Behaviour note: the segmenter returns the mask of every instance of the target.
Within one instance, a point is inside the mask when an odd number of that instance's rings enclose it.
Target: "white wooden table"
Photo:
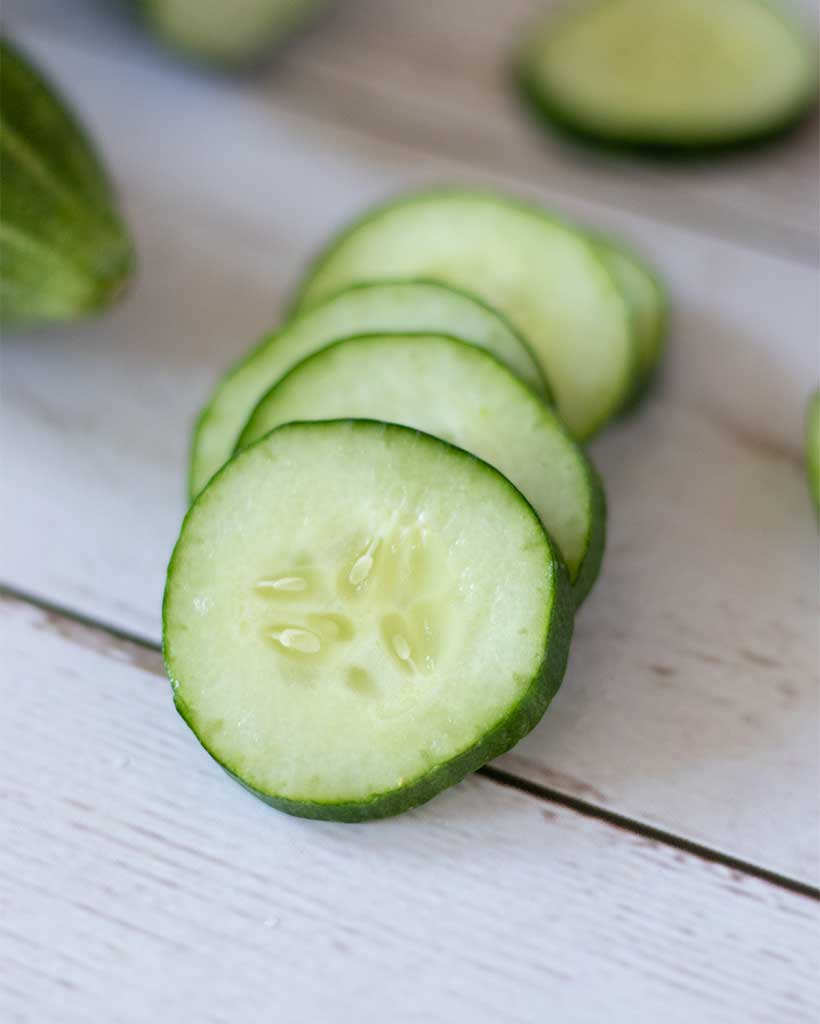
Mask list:
[[[543,1022],[816,1022],[820,997],[820,886],[818,542],[801,467],[803,404],[819,373],[817,123],[774,148],[700,168],[645,167],[579,153],[538,135],[510,99],[502,72],[505,45],[534,2],[345,0],[256,77],[230,80],[191,70],[159,54],[104,3],[6,0],[5,24],[60,80],[103,145],[139,243],[140,275],[123,305],[92,324],[3,339],[3,667],[0,697],[0,1020],[27,1022]],[[185,452],[192,418],[218,373],[273,323],[307,256],[330,231],[370,202],[407,186],[442,180],[500,184],[628,238],[658,263],[673,294],[674,326],[663,381],[637,416],[613,428],[592,447],[609,489],[610,539],[602,578],[578,619],[570,670],[551,711],[530,737],[491,768],[402,818],[359,827],[288,819],[249,797],[206,758],[175,713],[157,651],[163,570],[182,515]]]

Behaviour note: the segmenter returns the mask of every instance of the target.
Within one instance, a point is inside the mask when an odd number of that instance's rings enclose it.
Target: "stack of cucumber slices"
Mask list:
[[[643,394],[662,354],[666,304],[655,276],[633,253],[526,204],[494,194],[454,190],[413,195],[380,207],[342,233],[308,270],[288,320],[221,379],[194,430],[189,481],[191,504],[169,567],[163,613],[165,658],[178,709],[209,753],[245,786],[276,807],[306,817],[356,821],[398,813],[426,800],[512,746],[537,723],[560,684],[568,656],[574,613],[598,575],[604,546],[605,502],[600,479],[580,444]]]

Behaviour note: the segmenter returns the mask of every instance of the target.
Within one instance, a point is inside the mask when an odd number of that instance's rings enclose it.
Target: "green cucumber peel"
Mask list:
[[[5,37],[0,42],[0,203],[3,212],[0,227],[0,317],[5,325],[24,326],[74,319],[100,311],[115,301],[133,271],[134,253],[128,231],[118,211],[109,176],[82,127],[53,84]]]

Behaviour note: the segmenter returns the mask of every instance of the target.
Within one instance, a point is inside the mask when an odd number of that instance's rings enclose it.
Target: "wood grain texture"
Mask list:
[[[820,226],[820,199],[816,185],[820,166],[817,115],[778,145],[696,165],[655,164],[579,149],[542,130],[521,107],[510,84],[510,62],[515,47],[534,13],[558,6],[562,0],[416,0],[338,0],[310,30],[302,33],[276,55],[269,68],[255,69],[254,86],[277,109],[301,109],[329,126],[348,125],[371,135],[408,146],[411,160],[452,157],[507,175],[531,187],[548,189],[558,200],[581,197],[715,234],[817,263]],[[151,45],[113,5],[86,3],[68,7],[59,0],[7,0],[8,19],[24,28],[32,25],[56,38],[74,39],[127,61],[152,58]],[[818,15],[815,0],[790,0],[787,4],[801,16],[809,31],[817,32]]]
[[[304,1020],[378,1022],[536,1022],[547,1016],[569,1022],[732,1022],[810,1021],[819,995],[820,913],[813,901],[476,777],[402,818],[361,826],[342,826],[287,818],[253,799],[210,761],[175,714],[157,655],[66,619],[3,598],[0,613],[6,670],[0,683],[0,745],[8,752],[0,767],[5,840],[0,845],[0,1019],[11,1022],[131,1022]]]
[[[522,775],[815,885],[820,877],[816,791],[818,710],[817,540],[800,463],[803,399],[812,386],[817,319],[815,274],[809,267],[578,201],[568,212],[628,236],[657,260],[674,298],[674,327],[668,364],[654,396],[637,416],[610,430],[592,449],[606,479],[610,506],[610,540],[602,580],[581,614],[567,680],[547,719],[502,765]],[[339,130],[319,132],[301,116],[274,113],[243,86],[186,78],[157,60],[131,67],[32,37],[30,46],[63,72],[110,152],[141,255],[141,275],[131,296],[110,316],[75,328],[5,339],[3,418],[7,491],[2,578],[11,584],[157,641],[164,569],[183,511],[183,479],[189,427],[216,374],[274,321],[283,293],[297,279],[303,260],[334,226],[377,197],[419,180],[446,177],[505,184],[505,180],[445,160],[407,168],[404,150]],[[216,123],[222,142],[206,152]]]
[[[512,56],[534,13],[561,6],[562,0],[514,0],[500,4],[493,0],[451,0],[410,6],[400,0],[360,0],[351,7],[341,4],[326,21],[288,51],[269,79],[273,97],[285,96],[326,117],[356,125],[389,139],[410,141],[428,152],[475,160],[484,166],[560,193],[589,197],[658,218],[787,253],[804,260],[817,262],[820,204],[816,184],[819,171],[817,115],[778,146],[694,166],[654,163],[575,147],[540,127],[519,103],[510,82]],[[817,4],[795,3],[810,31],[817,31]]]

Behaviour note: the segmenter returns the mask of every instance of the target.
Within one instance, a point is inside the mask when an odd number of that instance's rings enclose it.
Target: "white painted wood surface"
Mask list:
[[[240,789],[205,756],[173,709],[159,658],[152,652],[12,600],[1,600],[0,615],[6,664],[0,687],[0,747],[15,754],[0,763],[4,841],[0,845],[0,1018],[9,1024],[135,1024],[195,1021],[207,1024],[266,1021],[379,1022],[534,1022],[539,1021],[736,1024],[812,1022],[820,991],[820,916],[814,901],[475,776],[404,818],[354,827],[296,820],[273,811]]]
[[[818,117],[778,145],[699,165],[654,164],[579,150],[538,129],[517,101],[508,79],[511,54],[534,12],[557,6],[562,0],[376,0],[334,0],[314,26],[285,46],[268,69],[257,69],[253,82],[257,95],[265,95],[275,110],[298,109],[309,112],[327,125],[345,124],[408,147],[407,158],[419,162],[430,156],[459,158],[561,197],[583,197],[719,235],[816,263],[818,259]],[[164,63],[125,14],[126,7],[93,0],[6,0],[7,20],[130,62],[135,58]],[[816,0],[783,0],[801,19],[809,32],[817,32],[818,17]]]
[[[572,201],[562,208],[603,228],[621,231],[656,260],[671,289],[676,321],[663,382],[641,412],[594,444],[594,454],[606,478],[610,507],[610,542],[602,579],[582,612],[565,687],[541,726],[501,764],[510,771],[805,881],[820,881],[820,809],[816,800],[818,714],[817,541],[800,464],[803,401],[816,378],[816,271],[809,266],[590,202]],[[23,39],[66,83],[106,148],[137,236],[142,271],[122,307],[95,323],[5,341],[3,417],[7,488],[2,579],[20,588],[157,641],[164,568],[183,510],[183,478],[189,426],[217,373],[275,320],[285,289],[297,279],[303,260],[332,229],[371,200],[410,184],[442,178],[509,184],[508,180],[457,162],[432,159],[409,165],[406,149],[268,106],[249,84],[210,80],[149,57],[114,58],[24,32]],[[547,188],[527,192],[554,201]]]

